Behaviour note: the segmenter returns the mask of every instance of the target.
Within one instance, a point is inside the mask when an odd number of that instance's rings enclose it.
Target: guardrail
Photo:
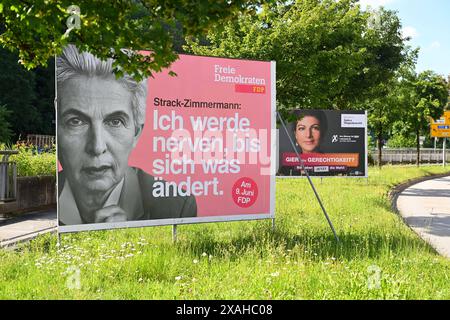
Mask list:
[[[417,158],[417,150],[414,148],[409,149],[404,148],[400,149],[382,149],[382,163],[392,163],[390,164],[399,163],[405,163],[409,164],[411,163],[415,163]],[[424,148],[420,150],[420,163],[442,163],[443,159],[443,149]],[[378,150],[371,150],[370,153],[374,162],[378,165]],[[450,160],[450,150],[446,149],[446,161]]]
[[[9,157],[14,154],[18,154],[18,150],[1,150],[0,153],[1,160],[0,163],[0,201],[3,202],[15,201],[17,192],[17,166],[15,162],[9,161]]]

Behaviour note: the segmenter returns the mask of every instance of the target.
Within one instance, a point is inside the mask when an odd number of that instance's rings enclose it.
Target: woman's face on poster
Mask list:
[[[316,117],[312,116],[305,116],[297,121],[295,131],[295,137],[298,144],[301,148],[303,153],[307,153],[316,152],[319,146],[321,135],[320,121]]]

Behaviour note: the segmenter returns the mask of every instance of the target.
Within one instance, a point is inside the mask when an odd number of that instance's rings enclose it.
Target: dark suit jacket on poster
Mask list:
[[[152,193],[153,189],[154,177],[137,168],[129,167],[126,172],[122,189],[118,205],[127,213],[128,221],[179,218],[192,217],[196,217],[197,213],[197,207],[195,197],[191,196],[184,197],[180,196],[161,197],[157,198],[153,197]],[[64,204],[60,203],[59,222],[60,225],[66,225],[77,224],[70,221],[70,215],[77,215],[77,212],[64,212],[69,210],[63,210]],[[63,171],[58,174],[58,197],[60,196],[64,186],[65,178]]]

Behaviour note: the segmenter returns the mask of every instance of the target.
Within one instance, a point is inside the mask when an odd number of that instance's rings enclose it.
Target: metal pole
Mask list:
[[[273,218],[272,221],[272,230],[274,233],[275,229],[275,218]]]
[[[176,243],[177,239],[177,225],[175,224],[173,225],[172,226],[172,238],[174,243]]]
[[[447,166],[446,165],[446,142],[447,138],[443,138],[443,167]]]
[[[277,114],[280,120],[289,139],[292,147],[296,154],[300,162],[302,168],[311,186],[316,197],[325,216],[331,228],[337,242],[341,241],[337,235],[333,225],[320,198],[310,177],[306,169],[305,168],[303,161],[294,144],[285,124],[279,112],[277,110]]]
[[[12,163],[13,173],[13,196],[11,196],[15,199],[17,199],[17,165],[16,163]]]
[[[9,155],[6,155],[2,158],[5,160],[6,166],[5,184],[5,190],[6,198],[9,199],[11,198],[10,183],[10,178],[9,169],[10,165],[9,160]]]

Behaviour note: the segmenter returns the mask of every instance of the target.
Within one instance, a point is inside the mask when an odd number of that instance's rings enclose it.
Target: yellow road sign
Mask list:
[[[431,127],[431,136],[434,137],[450,137],[450,124],[442,124],[436,123],[438,124],[432,124]]]
[[[450,137],[450,111],[445,111],[443,116],[439,119],[435,120],[431,119],[430,132],[431,136],[440,138],[445,137]]]
[[[445,111],[444,114],[445,122],[446,124],[450,124],[450,111]]]

